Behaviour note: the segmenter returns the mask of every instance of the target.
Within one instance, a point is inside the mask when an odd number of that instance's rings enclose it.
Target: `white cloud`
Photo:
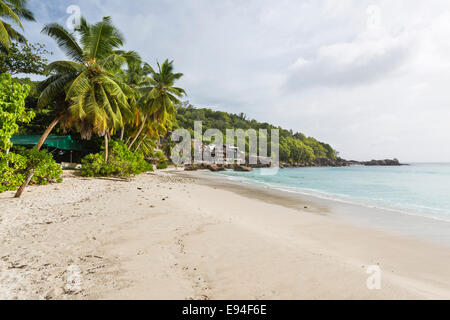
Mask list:
[[[407,33],[403,32],[395,36],[391,35],[388,31],[383,28],[381,20],[381,9],[377,6],[370,6],[366,11],[368,15],[366,28],[351,41],[328,44],[322,46],[317,49],[315,57],[309,61],[300,56],[292,67],[292,72],[288,78],[288,87],[293,90],[299,90],[304,87],[325,86],[359,85],[374,81],[394,71],[407,60],[409,38]]]

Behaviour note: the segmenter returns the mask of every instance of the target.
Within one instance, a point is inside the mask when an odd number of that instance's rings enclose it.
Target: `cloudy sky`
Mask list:
[[[78,5],[83,15],[93,22],[109,15],[126,36],[126,48],[138,51],[144,59],[153,64],[166,58],[175,60],[175,68],[186,75],[179,84],[189,92],[188,100],[195,105],[236,113],[244,112],[251,118],[268,122],[301,132],[330,143],[344,158],[360,160],[397,157],[404,161],[450,161],[450,3],[446,0],[421,1],[417,0],[378,1],[354,0],[295,0],[287,1],[245,0],[131,0],[29,0],[38,23],[26,23],[26,34],[30,40],[46,43],[55,53],[52,59],[64,58],[51,40],[39,35],[43,24],[56,21],[65,25],[69,15],[66,11],[70,5]]]

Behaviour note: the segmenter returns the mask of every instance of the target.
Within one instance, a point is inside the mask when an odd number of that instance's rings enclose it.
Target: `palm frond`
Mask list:
[[[94,25],[90,26],[90,32],[83,36],[81,40],[88,53],[90,59],[100,59],[104,58],[110,54],[113,50],[118,48],[122,46],[124,42],[124,37],[112,23],[110,17],[104,17],[102,21]]]
[[[62,96],[65,101],[65,89],[74,79],[75,75],[71,74],[61,74],[51,76],[39,84],[37,88],[41,93],[39,97],[38,104],[39,108],[45,107],[51,104],[57,97]]]
[[[75,36],[60,25],[55,23],[46,25],[42,30],[42,33],[49,36],[55,40],[57,44],[65,53],[69,57],[73,59],[78,62],[84,62],[83,55],[83,51],[76,41]]]
[[[3,22],[0,19],[0,44],[7,50],[8,50],[10,42],[9,34],[8,33]]]
[[[6,17],[10,19],[16,24],[23,30],[23,26],[22,25],[19,17],[17,13],[13,11],[13,6],[4,1],[0,1],[0,14],[1,16]]]
[[[69,61],[56,61],[54,62],[49,64],[46,68],[44,72],[44,73],[48,75],[52,73],[78,73],[82,72],[85,66],[82,64],[77,62]]]
[[[92,84],[89,78],[87,69],[85,70],[76,77],[67,90],[66,97],[67,101],[79,95],[83,95],[92,88]]]

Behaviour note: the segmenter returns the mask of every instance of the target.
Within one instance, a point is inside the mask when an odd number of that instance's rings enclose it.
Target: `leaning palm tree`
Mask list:
[[[105,161],[108,161],[108,141],[111,134],[123,125],[123,116],[130,112],[129,100],[134,101],[137,94],[115,74],[122,63],[123,59],[117,49],[123,45],[124,40],[117,28],[113,26],[109,17],[105,17],[101,22],[93,25],[88,24],[85,19],[81,20],[80,28],[76,30],[78,37],[56,23],[45,26],[42,32],[55,39],[58,45],[71,60],[54,62],[48,65],[46,72],[49,76],[40,86],[42,90],[38,103],[40,107],[49,105],[59,100],[60,112],[44,133],[35,148],[40,149],[48,136],[53,129],[60,121],[65,120],[64,125],[74,125],[82,131],[82,135],[87,136],[93,133],[105,137]],[[28,177],[15,196],[20,197],[24,189],[34,175],[31,169]],[[62,102],[60,96],[64,97]]]
[[[0,0],[0,41],[1,49],[8,51],[11,40],[24,41],[24,36],[20,32],[15,29],[12,24],[19,26],[23,31],[23,27],[21,22],[21,18],[27,20],[34,21],[34,17],[31,11],[27,9],[28,0]]]
[[[130,149],[135,152],[141,152],[145,148],[144,154],[151,153],[148,151],[154,151],[147,149],[148,145],[155,145],[159,138],[167,134],[168,131],[172,130],[173,125],[176,121],[176,114],[172,113],[168,115],[165,123],[147,121],[145,126],[140,135],[137,143]]]
[[[180,102],[179,98],[185,95],[185,90],[174,86],[175,82],[180,79],[183,75],[182,73],[173,73],[173,61],[169,62],[167,59],[161,66],[158,62],[158,72],[151,70],[151,76],[146,78],[147,85],[139,89],[142,96],[138,103],[142,111],[143,117],[139,130],[129,145],[129,150],[135,144],[145,127],[148,120],[150,120],[164,126],[172,115],[176,114],[175,105],[179,104]]]

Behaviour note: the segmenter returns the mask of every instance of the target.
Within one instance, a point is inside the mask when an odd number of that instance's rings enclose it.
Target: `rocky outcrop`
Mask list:
[[[400,166],[402,165],[398,159],[386,159],[384,160],[372,160],[367,162],[363,162],[360,164],[367,166]]]
[[[235,165],[234,167],[234,171],[241,172],[249,172],[253,171],[253,168],[247,166],[239,165]]]
[[[255,169],[268,168],[272,167],[271,166],[271,164],[265,164],[260,163],[256,164],[247,164],[247,166],[248,166]]]
[[[212,164],[207,166],[207,169],[213,172],[225,171],[226,170],[224,166],[222,165],[221,165]]]
[[[213,172],[225,171],[227,169],[232,169],[235,167],[231,167],[221,164],[208,164],[202,163],[204,164],[195,164],[185,165],[184,168],[185,171],[190,171],[205,170],[209,170]]]
[[[306,167],[346,167],[355,165],[368,166],[400,166],[404,165],[397,159],[373,160],[365,162],[356,161],[352,160],[347,160],[340,158],[333,160],[324,158],[320,158],[315,160],[314,162],[302,163],[281,163],[280,166],[281,169],[287,168]],[[249,165],[227,164],[208,164],[204,163],[199,165],[185,165],[185,171],[208,170],[215,172],[223,171],[230,169],[239,172],[250,172],[254,170],[254,168],[263,168],[270,167],[270,165]]]
[[[397,159],[373,160],[365,162],[356,161],[352,160],[347,160],[340,158],[333,160],[324,158],[320,158],[315,160],[314,162],[302,163],[282,163],[279,168],[302,167],[346,167],[355,165],[370,166],[400,166],[404,165]]]
[[[335,160],[333,160],[325,158],[318,158],[314,163],[314,165],[322,167],[344,167],[349,166],[349,164],[346,160],[339,158],[338,158]]]

